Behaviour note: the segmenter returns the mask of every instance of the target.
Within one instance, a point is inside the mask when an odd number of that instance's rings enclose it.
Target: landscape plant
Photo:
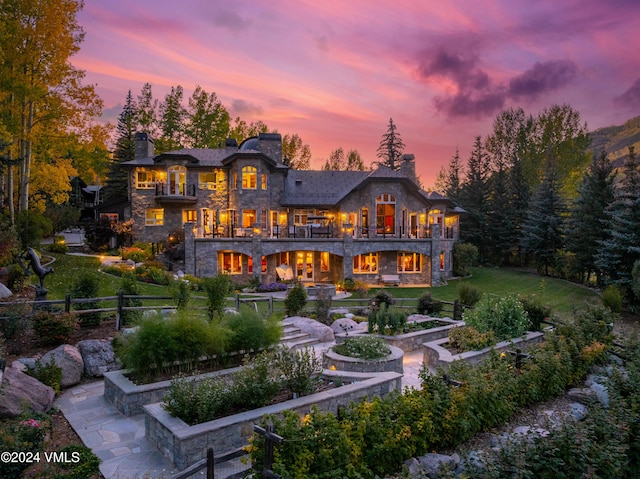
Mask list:
[[[186,310],[189,305],[191,298],[191,289],[189,283],[186,282],[180,279],[174,279],[169,285],[169,290],[176,306],[179,311]]]
[[[27,368],[26,373],[35,378],[42,383],[54,389],[55,393],[59,394],[61,390],[62,374],[62,370],[56,363],[55,358],[52,357],[47,363],[43,364],[40,360],[36,360],[33,368]]]
[[[78,273],[72,284],[69,292],[71,297],[75,299],[89,299],[98,297],[100,281],[96,272],[84,270]],[[80,315],[80,326],[97,326],[101,321],[101,312],[92,312],[90,313],[84,313]],[[98,301],[85,301],[72,304],[74,309],[81,311],[98,309],[100,306]]]
[[[459,300],[461,304],[468,307],[472,307],[476,305],[481,299],[482,295],[478,288],[472,285],[467,281],[463,281],[458,284],[457,292]]]
[[[522,305],[515,295],[510,295],[501,297],[492,295],[485,294],[474,309],[466,310],[463,314],[463,318],[467,326],[471,326],[481,333],[491,330],[494,334],[497,341],[501,341],[521,336],[526,332],[529,325],[529,318],[527,313]]]
[[[142,316],[142,310],[128,309],[142,306],[142,301],[135,298],[128,297],[123,299],[123,307],[126,308],[122,310],[120,318],[121,325],[129,325],[139,320]],[[127,296],[135,296],[141,294],[141,289],[134,274],[131,270],[127,270],[122,275],[120,283],[120,291]]]
[[[417,310],[418,314],[433,316],[433,315],[437,315],[442,311],[444,304],[440,301],[434,300],[432,294],[425,292],[418,300]]]
[[[623,295],[619,287],[615,284],[611,284],[605,288],[602,294],[602,302],[604,306],[609,308],[615,313],[620,313],[622,310],[623,299]]]
[[[250,308],[241,308],[240,312],[227,313],[221,321],[222,325],[231,332],[228,341],[228,351],[237,352],[243,351],[246,352],[254,351],[256,352],[269,347],[277,343],[280,339],[282,333],[281,316],[275,313],[267,317],[262,316],[260,313]]]
[[[11,419],[0,422],[0,449],[5,453],[33,453],[42,451],[45,437],[51,430],[52,423],[49,414],[26,412],[16,418]],[[4,460],[0,462],[0,476],[4,479],[18,479],[22,477],[22,472],[31,464],[27,461],[14,461]]]
[[[305,306],[307,302],[307,295],[306,291],[304,287],[301,283],[296,283],[293,288],[289,290],[284,303],[285,308],[285,312],[287,316],[296,316],[302,311]]]
[[[478,331],[474,328],[469,326],[464,326],[462,327],[454,328],[449,331],[449,339],[448,346],[458,353],[480,350],[495,345],[496,341],[494,333],[490,330],[482,333]]]
[[[35,311],[32,317],[32,326],[40,344],[50,346],[62,344],[68,341],[71,336],[79,327],[79,320],[77,314],[73,313],[65,313],[57,311],[45,310]]]
[[[233,290],[233,284],[229,276],[225,274],[218,274],[218,275],[204,279],[203,286],[207,296],[207,309],[209,318],[221,317],[224,313],[226,298]]]
[[[388,334],[393,335],[404,332],[407,322],[407,314],[398,308],[393,306],[389,307],[386,302],[382,302],[379,307],[370,309],[368,316],[368,332],[371,334]]]
[[[362,336],[350,337],[346,338],[344,342],[333,347],[333,350],[340,355],[368,360],[373,360],[388,356],[391,352],[390,347],[380,338],[373,336],[366,336]]]

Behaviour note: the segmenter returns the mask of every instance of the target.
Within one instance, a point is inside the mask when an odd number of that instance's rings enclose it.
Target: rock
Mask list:
[[[610,404],[610,399],[607,387],[599,383],[593,382],[589,389],[594,392],[598,400],[603,406],[603,407],[608,408]]]
[[[81,354],[84,365],[84,371],[86,375],[93,377],[102,377],[105,372],[122,369],[122,365],[118,358],[116,357],[110,340],[85,340],[77,343],[76,347]]]
[[[533,428],[530,426],[517,426],[512,431],[512,436],[524,436],[531,439],[535,437],[545,437],[550,434],[548,430],[541,428]]]
[[[2,283],[0,283],[0,298],[5,298],[9,297],[13,295],[12,291],[6,286]]]
[[[24,372],[26,372],[26,369],[35,369],[36,365],[36,359],[34,358],[20,358],[18,359],[12,363],[12,367],[15,367]]]
[[[582,404],[578,403],[573,403],[569,405],[570,412],[574,420],[581,421],[585,419],[588,413],[587,407]]]
[[[16,417],[23,413],[25,406],[32,411],[40,413],[50,410],[53,404],[55,393],[52,388],[43,384],[36,379],[13,367],[5,368],[2,384],[2,394],[0,394],[0,417]]]
[[[61,387],[64,388],[72,386],[80,382],[84,369],[84,365],[82,357],[77,348],[71,345],[63,344],[57,348],[44,354],[40,362],[42,366],[50,363],[54,358],[56,366],[61,368],[62,372],[62,376]]]
[[[304,332],[321,342],[325,342],[334,341],[334,332],[330,327],[312,319],[298,316],[295,316],[284,319],[283,324],[292,324]]]
[[[132,334],[134,334],[139,330],[139,326],[135,326],[133,327],[125,328],[121,330],[123,338],[124,337],[126,337]]]
[[[593,397],[593,392],[588,388],[571,388],[567,393],[567,398],[572,401],[584,404],[589,402]]]
[[[456,454],[450,456],[441,454],[431,453],[417,458],[417,459],[425,474],[432,479],[436,479],[443,466],[452,471],[456,469],[460,462],[460,457]]]
[[[348,309],[346,308],[339,307],[337,308],[331,308],[330,313],[333,314],[338,314],[343,315],[346,317],[347,314],[350,314]]]
[[[339,318],[332,323],[331,328],[334,333],[342,333],[349,332],[360,328],[357,322],[347,318]]]

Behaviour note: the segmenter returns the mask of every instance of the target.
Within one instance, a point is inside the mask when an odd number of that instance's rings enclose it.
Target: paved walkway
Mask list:
[[[56,400],[55,405],[60,409],[86,446],[90,448],[102,461],[100,469],[105,479],[136,479],[169,478],[178,471],[144,436],[144,415],[129,417],[122,416],[103,396],[104,385],[102,380],[76,386],[67,390]],[[404,368],[403,387],[420,387],[419,373],[422,361],[422,353],[418,351],[404,355]],[[318,355],[334,343],[324,343],[314,346]],[[232,462],[226,469],[229,473],[236,472],[244,467]],[[216,479],[225,477],[225,470],[219,467],[216,471]],[[203,472],[192,477],[205,477]]]

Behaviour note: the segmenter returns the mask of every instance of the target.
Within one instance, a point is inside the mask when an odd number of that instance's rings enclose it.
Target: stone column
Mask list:
[[[185,239],[185,262],[184,260],[185,268],[185,273],[196,276],[196,272],[195,243],[195,233],[196,223],[187,223],[184,225]]]
[[[353,255],[354,245],[353,236],[350,234],[345,234],[343,237],[344,242],[343,243],[344,250],[343,263],[343,275],[342,279],[353,276]]]
[[[256,278],[261,279],[261,275],[262,253],[262,241],[259,235],[254,234],[252,238],[252,246],[251,244],[252,252],[251,250],[253,265],[253,277]]]
[[[431,227],[432,234],[431,245],[431,286],[438,286],[441,282],[440,260],[441,246],[441,241],[440,230],[441,228],[439,224],[432,224]]]

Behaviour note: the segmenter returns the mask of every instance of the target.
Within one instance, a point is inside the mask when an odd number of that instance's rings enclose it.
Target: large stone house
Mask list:
[[[240,284],[256,276],[264,283],[294,278],[307,283],[334,282],[349,278],[375,284],[391,279],[405,285],[434,285],[451,275],[453,243],[459,238],[459,209],[443,196],[423,191],[416,182],[414,155],[404,155],[400,172],[383,167],[370,171],[323,171],[293,170],[283,161],[281,135],[264,133],[238,144],[230,139],[222,149],[186,149],[154,155],[153,142],[145,132],[136,136],[136,159],[123,164],[129,171],[130,216],[134,221],[134,237],[141,241],[164,242],[170,235],[185,230],[185,273],[203,277],[225,272]]]

